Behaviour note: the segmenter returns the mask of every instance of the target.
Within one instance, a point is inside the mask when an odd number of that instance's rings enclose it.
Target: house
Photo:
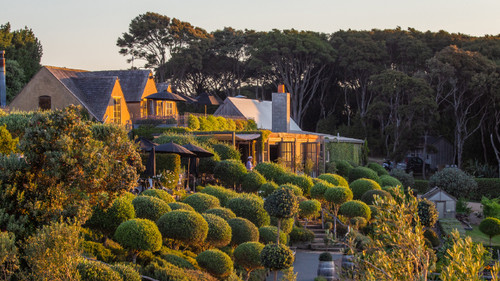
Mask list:
[[[423,154],[424,150],[424,141],[423,136],[415,149],[408,152],[406,156],[413,157],[419,157],[429,164],[432,170],[439,170],[450,165],[454,164],[454,152],[453,145],[447,140],[441,136],[427,136],[427,153],[425,159]]]
[[[457,199],[447,193],[443,190],[437,187],[434,187],[429,191],[422,196],[422,198],[425,198],[434,203],[439,214],[439,218],[455,218],[456,210],[456,205]]]
[[[91,117],[101,122],[108,123],[113,123],[125,125],[130,124],[130,114],[128,110],[121,84],[117,76],[90,76],[88,71],[46,66],[40,70],[13,100],[9,105],[12,110],[30,111],[39,109],[46,110],[63,108],[69,105],[79,105],[86,109]]]

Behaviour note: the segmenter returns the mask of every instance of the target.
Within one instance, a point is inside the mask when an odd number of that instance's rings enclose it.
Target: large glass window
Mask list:
[[[114,113],[113,116],[113,120],[115,124],[121,124],[121,97],[113,97],[113,103],[114,101],[113,108]]]
[[[173,104],[173,102],[166,102],[166,115],[169,116],[174,115]]]
[[[316,170],[316,168],[318,161],[317,153],[318,151],[318,147],[317,143],[302,143],[302,164],[305,165],[307,160],[307,159],[311,160],[314,165],[312,170]]]
[[[281,159],[288,168],[293,169],[294,142],[281,142],[280,145],[280,157]]]
[[[51,97],[49,96],[39,96],[39,109],[44,110],[51,110]]]
[[[147,117],[147,101],[148,100],[144,99],[140,101],[140,110],[141,118]]]

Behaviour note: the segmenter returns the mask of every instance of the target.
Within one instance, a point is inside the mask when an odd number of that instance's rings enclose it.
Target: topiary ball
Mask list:
[[[272,270],[282,270],[291,267],[294,261],[294,254],[287,246],[280,244],[279,245],[270,243],[266,245],[263,249],[261,253],[261,259],[263,266]]]
[[[149,220],[145,219],[133,219],[122,223],[119,226],[114,235],[115,240],[121,245],[126,248],[134,250],[157,251],[161,248],[162,242],[162,236],[158,228],[155,223]]]
[[[210,209],[205,212],[207,214],[213,214],[218,216],[222,218],[227,221],[228,220],[236,217],[236,216],[232,210],[227,208],[219,207],[217,208]]]
[[[246,219],[237,217],[227,221],[231,228],[232,232],[231,245],[235,246],[247,242],[259,242],[259,231],[257,227],[253,223]]]
[[[329,188],[333,187],[335,186],[327,182],[319,182],[315,184],[312,186],[310,193],[311,198],[319,200],[324,200],[324,194],[328,187]]]
[[[348,161],[344,160],[335,160],[334,163],[338,174],[345,178],[348,178],[351,170],[353,169],[353,167]]]
[[[403,170],[399,169],[392,169],[390,173],[391,176],[395,178],[401,182],[401,185],[404,189],[405,190],[414,186],[415,181],[412,173],[407,173]]]
[[[354,217],[349,220],[349,224],[355,229],[361,229],[367,226],[367,220],[363,217]]]
[[[283,184],[278,187],[281,188],[286,188],[292,190],[294,195],[299,197],[303,195],[303,190],[299,187],[296,185],[289,183],[285,184]]]
[[[325,191],[324,196],[325,200],[330,203],[337,205],[340,205],[344,203],[353,199],[353,193],[349,188],[341,187],[330,187]]]
[[[318,177],[319,179],[324,180],[329,183],[335,186],[349,187],[349,185],[346,179],[345,180],[342,176],[335,174],[326,173],[319,176]]]
[[[390,193],[384,190],[369,190],[362,195],[361,200],[362,201],[369,205],[374,205],[375,200],[375,196],[379,196],[379,197],[388,199],[392,197]]]
[[[490,246],[491,244],[491,239],[493,236],[500,235],[500,220],[496,218],[492,217],[488,217],[481,221],[481,222],[479,226],[479,230],[490,237]]]
[[[168,204],[172,211],[176,210],[180,210],[195,211],[194,208],[189,205],[185,203],[179,202],[173,202]]]
[[[204,243],[205,244],[211,247],[218,248],[228,245],[231,241],[232,236],[232,232],[231,228],[227,222],[222,218],[216,215],[212,214],[203,214],[202,216],[208,224],[208,231],[207,236]]]
[[[258,196],[250,194],[246,194],[242,193],[239,196],[228,201],[227,206],[230,209],[235,213],[237,217],[241,217],[249,220],[258,227],[262,226],[269,225],[270,219],[269,215],[264,208],[264,203],[262,199]]]
[[[282,177],[284,175],[288,173],[286,169],[282,166],[276,163],[268,162],[261,162],[256,165],[254,169],[255,170],[257,171],[267,179],[265,180],[271,181],[278,182],[278,179]]]
[[[114,264],[116,265],[111,265],[111,269],[119,273],[122,278],[122,280],[129,281],[140,281],[142,280],[141,276],[133,267],[123,264]]]
[[[371,179],[377,182],[379,181],[379,177],[377,173],[374,171],[368,168],[364,167],[356,167],[351,170],[349,174],[349,182],[351,183],[358,179],[364,178],[369,179]],[[352,190],[352,186],[350,184],[350,186]]]
[[[158,198],[162,200],[168,204],[169,203],[175,202],[175,200],[167,191],[158,189],[149,189],[142,192],[141,192],[140,196],[149,196]]]
[[[368,168],[374,171],[378,174],[378,176],[386,175],[390,175],[389,174],[385,168],[381,165],[377,163],[372,162],[367,165],[367,169]]]
[[[214,185],[208,185],[200,192],[206,194],[211,195],[219,199],[221,207],[222,206],[226,206],[228,201],[233,198],[237,197],[239,194],[236,192],[230,189],[226,188],[222,186]]]
[[[262,264],[260,256],[263,249],[264,245],[258,242],[247,242],[241,244],[235,248],[233,254],[235,262],[242,267],[248,272],[253,270],[258,269],[264,268]]]
[[[310,189],[311,189],[313,185],[313,181],[312,180],[309,176],[303,175],[298,175],[294,173],[288,173],[283,175],[278,179],[278,183],[282,184],[291,184],[296,186],[300,188],[301,189],[301,193],[305,195],[309,195],[310,193]]]
[[[277,239],[277,232],[278,230],[276,226],[265,226],[259,228],[259,241],[264,244],[275,243],[276,243]],[[280,231],[280,237],[279,239],[280,243],[287,244],[287,237],[286,233]]]
[[[273,216],[279,219],[284,218],[288,218],[292,217],[297,213],[298,209],[298,204],[297,199],[290,189],[284,188],[280,188],[274,192],[268,197],[264,203],[264,207],[267,212],[271,216]]]
[[[100,230],[104,234],[108,236],[113,235],[119,225],[124,222],[131,219],[135,218],[135,212],[134,207],[132,204],[132,200],[130,200],[124,196],[114,200],[112,205],[108,209],[104,209],[99,207],[94,208],[93,213],[90,219],[86,222],[86,226],[91,228]]]
[[[244,175],[243,178],[241,186],[242,190],[249,193],[257,192],[262,185],[266,183],[266,179],[258,172],[257,171],[253,171]]]
[[[280,228],[280,232],[286,233],[287,234],[291,232],[293,228],[295,221],[294,217],[290,217],[292,218],[287,218],[281,219]],[[271,217],[271,223],[269,223],[273,226],[277,226],[278,222],[278,219],[275,217]]]
[[[329,230],[333,229],[333,225],[332,222],[326,222],[324,228]]]
[[[306,200],[299,203],[299,215],[304,218],[314,218],[318,216],[321,209],[321,203],[314,199],[312,200]]]
[[[393,187],[402,186],[402,183],[396,178],[389,175],[384,175],[380,176],[380,184],[382,187],[389,186]]]
[[[156,221],[164,214],[172,210],[167,203],[160,199],[155,197],[147,196],[137,196],[132,202],[135,210],[135,214],[137,218],[141,218],[148,219],[152,221]]]
[[[237,160],[229,159],[231,160],[224,160],[217,162],[217,163],[214,169],[214,176],[228,186],[233,186],[237,184],[240,184],[244,176],[247,172],[246,168],[241,161]]]
[[[203,193],[196,193],[186,197],[183,201],[183,203],[185,203],[191,206],[197,212],[202,213],[209,209],[215,208],[220,206],[220,202],[219,201],[216,197]]]
[[[371,211],[367,204],[361,201],[357,200],[354,200],[344,203],[340,206],[339,213],[344,216],[349,217],[347,218],[362,217],[366,219],[366,220],[370,220],[371,216]]]
[[[353,198],[357,200],[361,199],[362,195],[366,192],[370,190],[381,190],[381,188],[379,184],[373,180],[365,178],[361,178],[351,182],[350,187],[353,193]]]
[[[319,261],[332,261],[333,259],[332,255],[328,252],[324,252],[319,255]]]
[[[210,249],[212,250],[207,250],[199,254],[196,258],[198,265],[212,275],[218,278],[222,279],[232,274],[233,268],[233,263],[231,259],[228,255],[221,251],[216,249]]]
[[[266,198],[267,197],[279,187],[277,184],[271,181],[268,182],[262,185],[261,186],[258,191],[259,196]]]
[[[438,213],[435,204],[427,199],[423,198],[425,199],[420,199],[417,207],[418,211],[418,215],[420,220],[420,223],[424,226],[429,227],[433,227],[437,221],[438,219]]]
[[[115,271],[109,266],[101,262],[84,260],[77,265],[77,269],[82,280],[108,281],[122,280],[122,279],[119,273]]]
[[[201,245],[206,239],[208,232],[208,224],[202,216],[195,212],[181,210],[177,210],[164,214],[157,222],[158,228],[164,238],[167,238],[177,240],[189,245]]]

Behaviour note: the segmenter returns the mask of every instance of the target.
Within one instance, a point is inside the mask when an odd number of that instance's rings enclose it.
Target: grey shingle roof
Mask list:
[[[126,101],[129,102],[138,102],[140,101],[151,72],[150,70],[117,70],[115,71],[99,71],[87,72],[86,75],[96,77],[103,77],[116,76],[120,80],[120,84]]]
[[[88,107],[100,121],[104,121],[103,119],[115,85],[118,78],[116,77],[80,77],[76,78],[72,78],[74,84],[79,88],[81,95],[81,99],[83,99]]]

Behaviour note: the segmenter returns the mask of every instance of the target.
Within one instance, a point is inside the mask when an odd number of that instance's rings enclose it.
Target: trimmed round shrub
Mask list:
[[[116,257],[116,256],[112,254],[110,249],[108,249],[101,243],[99,243],[91,241],[83,241],[80,245],[81,248],[86,257],[92,257],[104,262],[109,263],[113,261]]]
[[[312,180],[309,176],[303,175],[299,175],[292,173],[287,173],[278,179],[278,183],[281,184],[291,184],[297,186],[302,190],[302,194],[307,195],[311,194],[310,193],[310,189],[311,189],[313,185],[313,181]]]
[[[348,161],[344,160],[335,160],[334,163],[338,174],[345,178],[348,178],[351,170],[353,169],[353,167]]]
[[[308,218],[308,219],[317,217],[319,214],[320,209],[321,211],[321,203],[318,201],[314,199],[310,200],[306,200],[299,203],[299,215],[304,218]]]
[[[157,280],[168,280],[185,281],[189,281],[193,280],[186,275],[186,271],[176,266],[169,263],[162,261],[164,262],[155,261],[145,266],[142,272],[143,275],[153,278]]]
[[[194,131],[198,130],[200,128],[200,124],[199,119],[195,116],[191,114],[189,114],[188,117],[188,128]]]
[[[257,227],[250,221],[244,218],[240,218],[236,217],[227,221],[231,228],[232,232],[231,245],[235,246],[247,242],[259,242],[259,231]]]
[[[401,184],[405,191],[406,190],[414,186],[414,178],[412,173],[407,173],[403,170],[399,169],[392,169],[389,175],[397,179],[401,182]]]
[[[135,250],[156,251],[160,249],[162,244],[162,236],[158,228],[155,223],[149,220],[145,219],[133,219],[125,222],[121,224],[117,229],[114,235],[114,239],[121,245],[125,248]]]
[[[295,222],[295,218],[293,217],[289,218],[287,218],[281,219],[280,228],[280,232],[286,233],[287,234],[291,232]],[[271,217],[271,221],[270,225],[275,226],[277,226],[278,222],[278,219],[275,217]]]
[[[293,227],[293,228],[289,235],[290,239],[290,244],[292,244],[302,242],[310,242],[314,240],[314,234],[311,230],[300,227]]]
[[[216,215],[212,214],[202,214],[203,217],[208,224],[208,231],[207,236],[204,243],[211,247],[218,248],[223,247],[227,245],[231,242],[232,233],[231,228],[227,222],[222,218]]]
[[[181,210],[177,210],[164,214],[157,222],[158,228],[164,238],[169,238],[190,245],[199,245],[205,241],[208,233],[208,224],[202,216],[195,212]]]
[[[244,176],[247,172],[245,165],[241,161],[235,160],[229,159],[231,160],[224,160],[217,162],[217,163],[214,169],[214,176],[223,182],[227,186],[233,187],[232,186],[240,184]]]
[[[227,221],[228,220],[236,217],[236,215],[231,209],[220,207],[216,208],[210,209],[205,212],[205,214],[212,214],[220,217]]]
[[[324,228],[329,230],[333,229],[333,225],[332,222],[327,222],[324,224]]]
[[[137,218],[141,218],[148,219],[152,221],[156,221],[164,214],[172,210],[171,209],[168,204],[164,201],[158,198],[149,196],[137,196],[132,202],[135,210],[135,214]]]
[[[278,230],[276,226],[265,226],[259,228],[259,241],[264,244],[275,243],[276,243],[277,237],[277,232]],[[285,232],[280,231],[280,240],[279,238],[280,243],[287,244],[287,236]]]
[[[278,189],[279,186],[275,183],[271,181],[268,182],[263,184],[262,184],[258,191],[259,196],[265,198],[268,196],[277,189]]]
[[[241,244],[235,248],[233,254],[235,262],[242,267],[248,272],[250,272],[254,270],[263,268],[260,256],[263,249],[264,245],[258,242],[247,242]]]
[[[366,220],[370,220],[371,216],[371,211],[367,204],[361,201],[357,200],[353,200],[345,203],[340,206],[339,213],[344,216],[349,217],[347,218],[362,217],[366,219]]]
[[[216,249],[210,249],[212,250],[207,250],[199,254],[196,258],[198,265],[212,275],[218,278],[224,278],[228,276],[232,273],[233,269],[233,263],[231,259],[228,255],[221,251]]]
[[[372,162],[368,164],[367,167],[368,168],[374,171],[378,174],[378,176],[386,175],[390,175],[389,174],[385,168],[381,165],[377,163]]]
[[[374,205],[375,200],[375,196],[377,195],[384,198],[392,198],[391,194],[388,192],[384,190],[369,190],[362,195],[361,200],[362,201],[366,203],[368,205]]]
[[[381,176],[380,177],[380,184],[382,187],[387,186],[395,187],[400,186],[402,186],[402,183],[396,178],[389,175],[383,175]]]
[[[183,201],[183,203],[185,203],[193,207],[196,212],[202,213],[209,209],[215,208],[220,206],[219,199],[213,196],[203,193],[196,193],[186,197]]]
[[[438,236],[434,230],[430,229],[426,229],[423,234],[426,239],[430,242],[432,247],[438,247],[440,244],[440,240]]]
[[[86,223],[86,226],[91,227],[89,228],[97,229],[107,236],[111,236],[115,232],[117,227],[122,223],[135,217],[135,211],[131,201],[127,197],[123,196],[114,200],[112,205],[108,209],[104,209],[97,207],[95,208],[91,217]]]
[[[375,181],[370,179],[365,178],[361,178],[351,182],[350,187],[353,193],[353,198],[358,200],[361,199],[362,195],[366,192],[370,190],[381,190],[381,188],[379,184]]]
[[[429,227],[433,227],[437,221],[438,219],[438,213],[435,204],[427,199],[423,198],[425,199],[420,199],[417,207],[418,209],[418,214],[420,221],[420,223],[424,226]]]
[[[356,167],[351,170],[349,174],[349,182],[351,183],[358,179],[364,178],[369,179],[371,179],[378,182],[379,178],[378,174],[374,171],[366,167]],[[350,186],[352,190],[352,186],[350,184]]]
[[[109,281],[122,280],[122,279],[119,273],[115,271],[109,266],[101,262],[84,260],[77,265],[77,269],[79,273],[82,280]]]
[[[360,229],[366,227],[367,223],[367,220],[363,217],[352,217],[354,218],[350,218],[349,222],[352,227],[356,229]]]
[[[237,197],[239,194],[236,192],[230,189],[228,189],[222,186],[214,185],[208,185],[200,192],[206,194],[211,195],[219,199],[221,207],[222,206],[226,206],[228,201],[233,198]]]
[[[270,162],[262,162],[257,164],[253,169],[257,171],[266,178],[266,180],[270,181],[279,182],[279,178],[288,173],[286,169],[282,166],[278,164]]]
[[[266,183],[266,180],[259,172],[255,171],[251,171],[243,176],[242,184],[241,187],[243,191],[253,193],[253,192],[257,192],[262,185]]]
[[[318,178],[327,182],[335,186],[349,187],[349,185],[346,179],[339,175],[335,174],[325,173],[326,174],[321,174]]]
[[[220,161],[220,157],[212,148],[207,145],[208,146],[203,146],[203,148],[215,154],[214,155],[213,157],[209,157],[199,158],[199,164],[198,168],[200,173],[202,173],[213,174],[216,164]]]
[[[239,196],[228,201],[227,206],[230,209],[235,213],[237,217],[241,217],[249,220],[258,227],[269,225],[270,218],[264,207],[263,199],[255,195],[249,194],[243,194]]]
[[[294,256],[292,251],[286,246],[282,244],[276,245],[278,244],[266,244],[261,253],[261,259],[263,266],[272,270],[282,270],[291,267],[294,261]]]
[[[122,278],[122,280],[127,281],[140,281],[142,280],[141,276],[133,267],[123,264],[114,264],[116,265],[111,265],[111,269],[119,273]]]
[[[149,196],[158,198],[162,200],[168,204],[169,203],[175,202],[175,200],[167,191],[158,189],[149,189],[142,192],[141,192],[140,196]]]
[[[195,269],[195,267],[190,262],[183,258],[177,255],[171,254],[167,254],[161,256],[165,261],[174,265],[181,268],[188,269]]]
[[[473,194],[477,189],[477,183],[472,176],[469,175],[457,168],[446,168],[432,175],[429,180],[429,187],[432,188],[436,186],[444,190],[444,191],[457,198],[463,197],[466,194]]]
[[[333,259],[332,255],[328,252],[325,252],[321,253],[319,257],[319,261],[332,261]]]
[[[240,161],[241,156],[240,152],[231,145],[218,143],[220,144],[213,144],[212,146],[215,152],[220,156],[221,160],[231,160],[229,159]]]
[[[326,190],[324,194],[324,198],[326,201],[335,205],[340,205],[353,199],[353,193],[349,188],[343,187],[331,187]]]
[[[281,188],[286,188],[292,190],[293,194],[296,196],[302,196],[303,194],[303,190],[299,187],[293,184],[289,183],[287,184],[283,184],[278,187]]]
[[[490,237],[490,246],[491,244],[491,238],[497,235],[500,235],[500,220],[496,218],[492,217],[488,217],[481,221],[481,222],[479,226],[479,230],[483,233]]]
[[[320,200],[324,200],[324,194],[328,187],[329,188],[333,187],[335,186],[327,182],[318,182],[320,183],[316,183],[311,189],[310,194],[311,198]]]
[[[189,205],[185,203],[179,202],[173,202],[168,204],[172,211],[175,210],[180,210],[195,211],[194,208]]]
[[[279,219],[293,217],[298,211],[298,204],[297,199],[290,189],[284,188],[280,188],[274,192],[268,197],[264,203],[264,207],[268,214]]]

